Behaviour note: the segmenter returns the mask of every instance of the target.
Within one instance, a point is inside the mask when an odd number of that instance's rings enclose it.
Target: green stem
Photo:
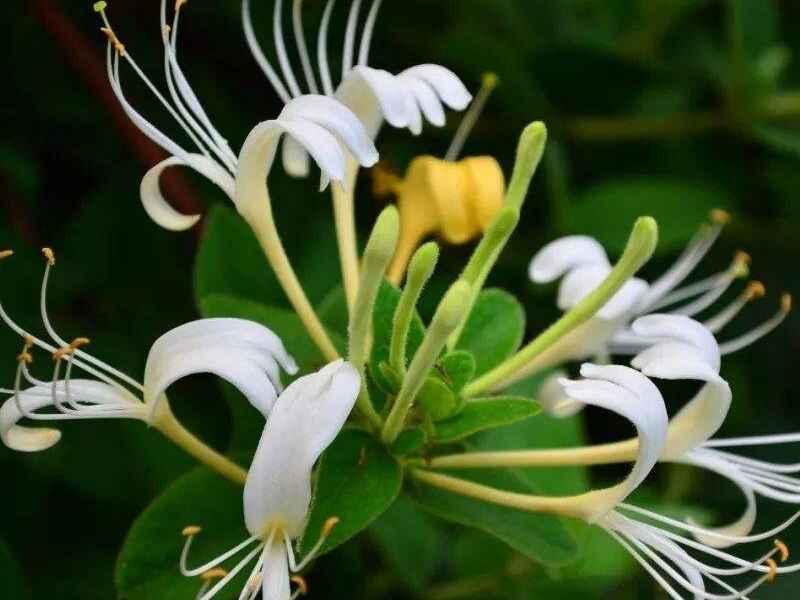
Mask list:
[[[534,359],[567,334],[589,319],[650,259],[657,244],[658,228],[654,219],[650,217],[641,217],[635,223],[624,253],[604,281],[593,291],[546,330],[513,356],[494,369],[467,385],[462,392],[464,397],[475,397],[487,392],[500,389],[510,381]]]
[[[395,206],[388,206],[378,218],[369,239],[364,253],[363,266],[354,305],[349,324],[349,361],[360,371],[362,378],[362,385],[357,404],[360,410],[376,430],[381,427],[382,421],[371,401],[366,379],[366,363],[368,359],[374,306],[380,286],[389,263],[394,253],[399,235],[399,215]]]
[[[443,349],[448,337],[457,326],[461,319],[470,294],[470,287],[468,283],[459,279],[447,292],[438,307],[423,341],[415,354],[394,404],[383,428],[382,439],[387,445],[391,445],[403,429],[406,419],[414,400]]]
[[[409,329],[418,300],[425,285],[433,273],[439,256],[439,246],[434,242],[429,242],[417,250],[410,263],[404,288],[393,317],[393,328],[389,356],[389,362],[402,380],[405,376],[406,364],[406,352]]]

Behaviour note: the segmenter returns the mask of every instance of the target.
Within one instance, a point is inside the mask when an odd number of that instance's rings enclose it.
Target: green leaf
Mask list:
[[[251,320],[266,326],[281,338],[287,350],[297,362],[302,373],[318,370],[327,362],[309,336],[299,317],[290,310],[262,304],[236,296],[213,294],[202,299],[200,303],[201,312],[206,317],[233,317]],[[342,351],[345,344],[341,337],[331,333],[332,341]]]
[[[17,562],[6,545],[0,540],[0,598],[4,598],[18,600],[25,600],[31,597],[27,586],[24,581],[22,573]]]
[[[369,365],[370,375],[384,392],[392,393],[392,383],[386,379],[380,369],[380,362],[388,362],[394,315],[400,296],[400,292],[384,280],[381,285],[376,300],[373,317],[373,343]],[[412,318],[408,336],[407,349],[407,357],[410,361],[425,336],[425,328],[419,316],[415,314]]]
[[[440,364],[449,386],[455,393],[459,393],[466,384],[474,378],[476,367],[475,358],[469,351],[457,350],[446,355],[442,359]]]
[[[342,287],[338,286],[329,292],[323,299],[316,308],[317,314],[324,324],[333,331],[346,338],[348,331],[349,317],[345,294]]]
[[[462,410],[456,416],[436,424],[436,432],[435,441],[442,443],[448,443],[460,440],[481,431],[515,423],[538,414],[540,410],[539,404],[526,398],[518,397],[492,397],[494,398],[477,399],[467,402]]]
[[[507,292],[499,289],[488,289],[481,292],[468,319],[458,343],[458,349],[470,351],[476,361],[475,376],[483,374],[501,363],[518,349],[523,339],[525,328],[525,312],[519,301]]]
[[[649,178],[630,178],[603,182],[585,191],[576,202],[563,211],[564,233],[592,235],[613,255],[623,250],[632,223],[640,216],[649,215],[658,220],[660,237],[657,253],[670,254],[682,248],[708,218],[709,211],[715,208],[724,208],[730,204],[727,197],[717,190],[695,181]]]
[[[302,547],[306,551],[311,548],[318,539],[323,526],[329,518],[336,517],[340,520],[323,547],[323,552],[327,552],[345,542],[367,527],[390,507],[399,494],[402,483],[402,471],[399,463],[387,453],[384,447],[375,439],[364,432],[356,430],[345,430],[324,453],[318,469],[315,496]]]
[[[392,445],[391,450],[392,454],[396,456],[404,456],[414,452],[422,448],[427,442],[427,434],[423,429],[418,428],[403,431]]]
[[[212,559],[248,537],[242,513],[242,488],[231,483],[205,468],[197,468],[177,480],[138,517],[131,528],[118,559],[115,578],[119,596],[128,600],[184,600],[195,596],[202,583],[196,578],[188,578],[181,575],[177,565],[185,541],[180,531],[187,525],[198,525],[204,529],[193,542],[188,565],[199,565]],[[242,573],[221,592],[219,598],[232,599],[238,597],[248,573]],[[237,563],[234,557],[226,567]]]
[[[414,482],[409,488],[410,497],[424,509],[444,519],[482,530],[500,539],[519,552],[540,563],[551,565],[566,564],[575,557],[577,550],[576,544],[562,521],[556,517],[504,507],[454,494],[419,482]],[[455,476],[505,490],[526,493],[532,492],[510,473],[503,471],[482,471],[476,474],[459,472]]]
[[[453,413],[457,406],[457,400],[453,391],[440,378],[431,376],[426,379],[414,402],[421,408],[435,421],[445,419]]]
[[[369,531],[387,560],[394,569],[400,581],[409,586],[412,591],[422,591],[432,578],[438,565],[443,539],[443,533],[435,520],[419,510],[408,498],[401,496],[380,518],[371,525]]]

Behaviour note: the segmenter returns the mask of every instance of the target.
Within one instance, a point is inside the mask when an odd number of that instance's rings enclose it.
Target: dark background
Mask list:
[[[766,283],[768,295],[731,326],[728,336],[746,330],[775,311],[780,291],[798,292],[800,143],[800,62],[800,3],[768,0],[385,0],[375,37],[370,64],[395,72],[417,63],[436,62],[452,67],[474,91],[484,70],[495,70],[502,81],[467,146],[467,154],[492,154],[509,174],[518,133],[530,120],[545,120],[552,135],[544,163],[533,184],[518,232],[489,283],[514,291],[527,307],[529,331],[537,332],[556,316],[553,289],[533,287],[525,276],[529,258],[545,242],[569,231],[595,234],[617,253],[635,216],[654,213],[662,226],[662,245],[645,275],[659,274],[715,206],[727,208],[735,218],[702,268],[706,274],[725,267],[736,248],[753,256],[753,275]],[[193,297],[193,258],[202,228],[179,235],[161,230],[146,217],[138,199],[139,178],[161,155],[130,126],[111,97],[103,66],[105,43],[89,1],[11,0],[0,5],[3,94],[0,106],[0,244],[17,252],[2,264],[2,299],[9,312],[27,327],[37,328],[38,293],[43,267],[39,247],[53,245],[58,257],[50,294],[51,318],[64,337],[89,336],[94,354],[140,378],[150,343],[167,329],[198,316]],[[0,447],[0,586],[12,586],[3,598],[107,599],[114,597],[113,564],[131,521],[163,487],[193,464],[189,458],[138,423],[67,423],[62,444],[39,455],[18,455]],[[238,2],[189,2],[183,11],[180,62],[215,123],[236,149],[255,123],[277,115],[281,106],[248,52],[240,28]],[[723,373],[734,385],[735,403],[725,434],[791,431],[800,421],[793,381],[800,336],[798,321],[793,317],[761,344],[730,357]],[[405,575],[369,535],[319,564],[319,579],[344,596],[371,598],[407,597]],[[475,597],[485,597],[509,571],[495,568],[491,541],[481,537],[463,542],[412,597],[469,598],[451,581],[488,582]],[[163,82],[157,0],[112,0],[108,12],[119,36],[154,82]],[[212,444],[226,447],[228,411],[202,377],[178,384],[172,395],[182,418]],[[741,501],[732,487],[692,472],[666,468],[655,480],[655,490],[702,505],[721,518],[736,516]],[[329,195],[317,195],[311,183],[274,192],[277,219],[294,257],[304,252],[304,225],[311,219],[329,219]],[[385,128],[377,144],[383,158],[402,171],[412,157],[423,153],[444,154],[458,119],[452,115],[444,131],[428,127],[420,138]],[[221,193],[189,172],[169,176],[169,196],[185,212],[227,202]],[[184,140],[128,68],[122,74],[130,100],[160,126]],[[448,248],[424,302],[428,308],[463,265],[470,248]],[[642,574],[602,583],[617,598],[656,598],[664,596]],[[356,210],[362,238],[380,209],[363,176]],[[523,578],[514,593],[521,598],[584,597],[565,586],[543,591]],[[3,330],[1,371],[10,386],[20,341]],[[254,2],[263,46],[270,48],[271,2]],[[589,436],[597,440],[613,438],[615,425],[590,412]],[[307,0],[307,25],[311,48],[322,3]],[[788,508],[763,503],[763,523],[786,517]],[[757,597],[782,598],[791,587],[789,576]],[[339,5],[332,29],[331,49],[340,41],[345,12]],[[793,446],[764,454],[792,460]],[[454,567],[453,556],[467,557]]]

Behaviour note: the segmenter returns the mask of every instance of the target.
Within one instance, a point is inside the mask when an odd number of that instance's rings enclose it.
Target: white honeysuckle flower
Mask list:
[[[354,112],[364,125],[369,136],[374,140],[384,121],[397,128],[407,128],[415,135],[421,133],[424,119],[439,128],[445,124],[445,106],[458,111],[465,109],[473,98],[457,75],[440,65],[426,64],[412,67],[396,75],[367,65],[375,25],[382,0],[374,0],[365,20],[357,58],[355,48],[362,0],[353,0],[350,7],[342,56],[342,74],[340,83],[334,87],[328,60],[328,31],[335,0],[328,0],[324,10],[317,41],[317,59],[320,82],[319,86],[309,54],[302,25],[302,0],[292,0],[293,32],[308,92],[338,99]],[[283,0],[275,0],[273,15],[273,34],[277,58],[283,78],[275,70],[258,42],[253,25],[250,0],[242,0],[242,14],[245,37],[254,57],[280,98],[286,103],[304,93],[290,62],[283,33]],[[284,168],[291,174],[300,177],[308,174],[308,153],[291,138],[283,146]]]
[[[267,421],[247,477],[243,499],[245,525],[252,536],[208,563],[196,568],[187,567],[188,555],[193,539],[200,531],[200,527],[190,526],[183,531],[187,538],[180,560],[181,572],[187,576],[203,575],[246,550],[245,556],[212,586],[205,586],[198,598],[208,600],[217,594],[232,579],[255,560],[254,566],[239,599],[253,600],[260,591],[264,600],[287,600],[305,590],[305,582],[300,578],[291,578],[290,573],[298,573],[315,557],[338,520],[333,514],[327,521],[318,542],[298,564],[292,545],[304,532],[312,498],[311,471],[321,454],[333,441],[345,423],[355,403],[361,383],[358,371],[349,363],[339,360],[328,365],[316,373],[297,379],[279,396]],[[291,581],[296,582],[300,588],[292,594]]]
[[[738,252],[729,268],[695,283],[678,288],[708,253],[728,218],[726,212],[712,211],[712,225],[703,227],[672,266],[652,284],[638,278],[630,279],[600,311],[536,358],[525,370],[525,376],[562,363],[596,357],[603,361],[613,354],[634,355],[651,345],[653,341],[638,334],[630,325],[638,318],[659,312],[688,317],[694,317],[714,305],[730,287],[736,279],[748,275],[749,256]],[[529,278],[536,283],[547,283],[561,279],[557,302],[559,308],[564,311],[571,309],[595,289],[605,278],[612,268],[604,249],[596,240],[588,236],[574,235],[558,239],[545,246],[532,259],[529,270]],[[779,326],[791,309],[791,297],[784,293],[778,313],[750,331],[720,345],[722,355],[730,354],[750,345]],[[717,334],[736,317],[748,302],[764,295],[764,287],[758,282],[751,282],[737,298],[703,322],[710,332]]]
[[[113,31],[105,11],[105,2],[98,2],[95,7],[102,17],[107,38],[107,70],[112,89],[124,111],[141,132],[167,152],[171,156],[150,169],[143,178],[140,187],[140,196],[146,212],[159,225],[169,230],[180,231],[190,228],[200,219],[200,215],[187,215],[177,212],[165,199],[160,188],[160,176],[168,167],[187,166],[213,182],[234,202],[236,195],[236,181],[240,160],[230,147],[227,141],[214,126],[183,73],[177,59],[177,35],[182,2],[176,2],[173,24],[167,25],[166,0],[161,0],[161,25],[164,49],[164,67],[169,99],[163,95],[139,66]],[[318,95],[298,96],[289,99],[277,119],[265,122],[292,134],[293,143],[303,152],[311,154],[322,170],[322,187],[331,180],[345,185],[345,156],[353,156],[361,166],[371,166],[377,162],[378,154],[362,123],[338,101]],[[160,130],[133,107],[124,95],[120,73],[120,58],[125,60],[192,142],[195,150],[187,150]]]
[[[14,321],[0,302],[0,319],[25,340],[25,346],[18,358],[18,367],[13,388],[1,391],[10,396],[0,408],[0,436],[4,444],[14,450],[33,452],[50,448],[60,440],[61,431],[50,428],[34,428],[18,425],[22,419],[45,421],[120,418],[136,419],[152,424],[162,409],[167,411],[165,391],[174,382],[191,374],[210,373],[219,376],[238,388],[265,417],[282,389],[280,369],[292,374],[297,372],[296,364],[286,351],[279,337],[263,325],[240,319],[203,319],[187,323],[170,330],[155,341],[147,357],[142,383],[80,349],[90,341],[81,337],[69,343],[55,331],[48,317],[46,303],[48,279],[56,258],[49,249],[45,249],[47,263],[41,289],[40,307],[42,322],[51,342],[33,336]],[[54,369],[50,380],[36,379],[29,370],[34,346],[54,356]],[[73,379],[72,372],[75,367],[95,379]]]

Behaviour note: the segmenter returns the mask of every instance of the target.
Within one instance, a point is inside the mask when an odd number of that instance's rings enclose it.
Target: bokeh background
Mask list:
[[[590,233],[618,252],[635,216],[653,213],[662,225],[662,244],[646,275],[656,275],[674,258],[713,207],[726,208],[735,218],[699,272],[707,274],[724,267],[738,248],[753,255],[752,275],[766,283],[768,297],[751,307],[726,333],[743,332],[775,311],[780,291],[800,292],[797,275],[800,256],[800,127],[800,3],[764,0],[385,0],[370,63],[392,71],[428,61],[450,66],[475,91],[483,71],[495,71],[502,81],[466,147],[467,154],[491,154],[510,172],[517,135],[532,120],[545,120],[552,136],[517,233],[489,283],[514,291],[527,307],[529,331],[537,332],[556,316],[553,289],[532,286],[526,276],[528,260],[542,244],[564,233]],[[104,72],[105,41],[88,0],[11,0],[0,5],[3,93],[0,110],[0,246],[14,248],[17,256],[2,263],[2,299],[9,312],[27,327],[38,328],[38,291],[44,266],[39,247],[51,245],[59,257],[50,292],[50,314],[64,337],[87,335],[95,354],[133,374],[141,374],[149,346],[163,331],[198,316],[193,293],[193,264],[203,227],[180,235],[160,230],[145,216],[138,199],[138,180],[162,154],[131,127],[114,102]],[[139,423],[67,423],[62,444],[40,455],[18,455],[0,447],[0,598],[114,599],[114,562],[132,521],[170,482],[193,465],[190,459]],[[485,536],[427,521],[407,540],[380,524],[319,564],[313,576],[318,598],[590,598],[601,592],[622,599],[666,597],[628,561],[613,568],[547,572],[516,557]],[[181,43],[181,63],[215,123],[236,149],[254,123],[278,114],[279,103],[248,52],[241,32],[238,2],[193,2],[185,7]],[[725,434],[794,431],[800,424],[795,382],[800,322],[793,317],[761,344],[730,357],[723,373],[734,385],[735,403]],[[336,283],[330,256],[333,242],[329,196],[316,194],[313,184],[288,183],[276,173],[274,201],[281,230],[316,302]],[[161,83],[162,63],[157,0],[111,0],[109,13],[118,33],[141,66]],[[701,474],[672,468],[659,470],[650,487],[662,497],[701,507],[711,519],[732,518],[742,506],[732,487]],[[210,379],[198,378],[179,384],[171,396],[189,426],[220,449],[229,442],[229,411]],[[416,154],[444,154],[459,118],[451,116],[445,129],[427,128],[420,138],[386,128],[377,143],[383,158],[401,172]],[[183,211],[202,211],[228,200],[205,182],[186,172],[169,175],[169,195]],[[470,247],[446,248],[437,278],[424,297],[427,311],[467,259]],[[126,91],[137,107],[166,130],[180,134],[130,71],[125,70]],[[384,202],[373,198],[366,174],[359,184],[357,211],[362,238]],[[588,412],[582,426],[590,440],[614,439],[617,423]],[[10,386],[20,340],[2,331],[0,373]],[[271,1],[254,2],[261,40],[269,48]],[[759,598],[785,598],[796,588],[789,577],[758,593]],[[785,518],[791,509],[764,502],[760,524]],[[315,32],[323,3],[307,0],[307,27]],[[340,43],[345,15],[339,6],[330,47]],[[789,446],[763,455],[792,461],[798,448]]]

